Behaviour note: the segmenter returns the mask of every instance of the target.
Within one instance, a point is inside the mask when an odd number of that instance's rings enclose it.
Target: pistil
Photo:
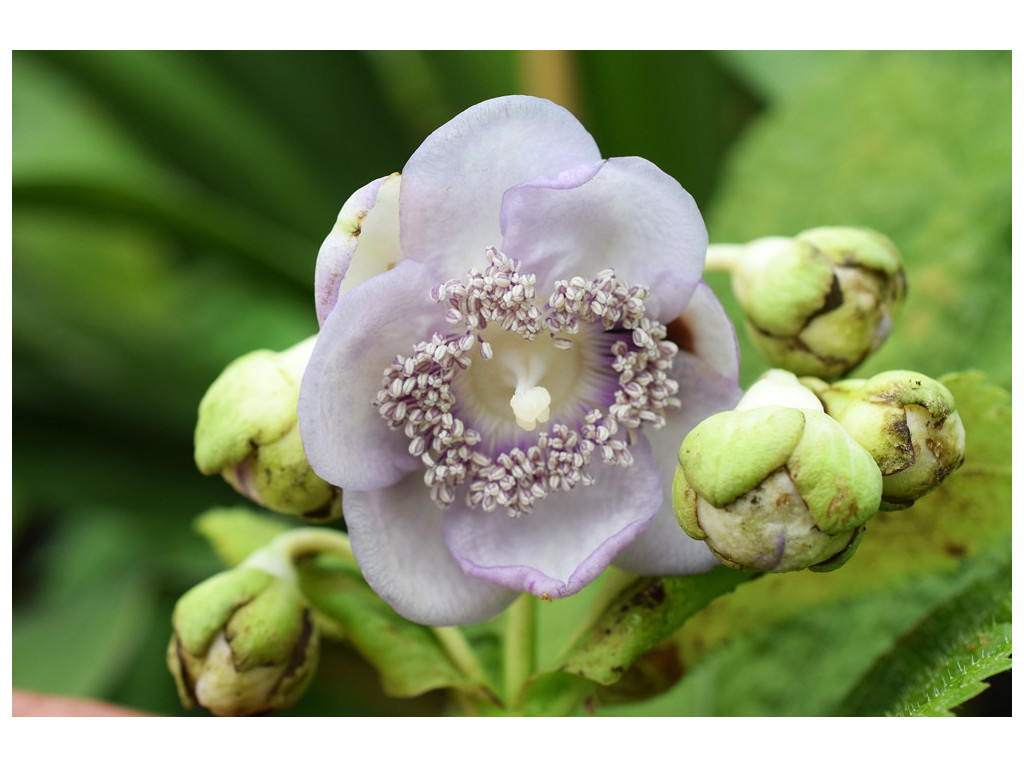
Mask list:
[[[527,389],[521,389],[517,387],[517,391],[510,400],[510,405],[513,411],[518,426],[528,431],[536,430],[538,422],[545,423],[550,420],[550,412],[551,396],[548,390],[541,386],[534,386]]]

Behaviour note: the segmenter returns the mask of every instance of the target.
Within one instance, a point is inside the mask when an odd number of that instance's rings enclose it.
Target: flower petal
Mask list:
[[[417,623],[438,626],[472,623],[490,618],[503,610],[518,596],[515,592],[468,575],[460,568],[445,544],[442,529],[444,513],[433,504],[420,475],[409,476],[396,485],[378,490],[346,492],[344,498],[344,515],[354,553],[365,578],[372,588],[402,616]]]
[[[402,222],[401,239],[404,255],[429,263],[447,278],[461,278],[472,266],[482,266],[485,249],[501,243],[499,217],[502,195],[509,187],[539,176],[554,176],[565,169],[600,160],[600,153],[592,137],[569,111],[544,99],[524,96],[509,96],[483,102],[461,113],[429,136],[411,157],[403,170],[401,197]]]
[[[652,288],[647,308],[652,316],[664,322],[679,315],[687,305],[701,277],[708,240],[704,222],[692,197],[671,177],[641,157],[607,159],[594,173],[593,167],[575,169],[554,179],[535,179],[508,190],[502,202],[502,252],[523,262],[523,271],[537,273],[537,295],[546,295],[554,280],[577,276],[591,278],[603,269],[614,268],[618,276],[630,284],[643,284]]]
[[[409,354],[417,341],[428,338],[444,324],[443,316],[429,296],[429,288],[439,282],[424,265],[406,259],[391,270],[356,287],[331,312],[321,330],[300,388],[298,411],[303,446],[312,468],[321,478],[341,488],[366,490],[394,483],[404,475],[422,465],[420,459],[408,453],[408,439],[402,433],[391,431],[372,403],[381,386],[384,371],[399,353]]]
[[[396,173],[370,183],[357,191],[346,201],[338,215],[335,225],[321,246],[315,267],[315,298],[317,317],[321,327],[340,297],[360,283],[393,267],[402,258],[399,244],[398,193],[401,175]],[[358,248],[359,258],[352,262]]]
[[[658,515],[651,525],[615,559],[615,565],[630,572],[643,575],[672,575],[704,572],[718,564],[704,543],[692,539],[685,534],[675,519],[671,497],[671,485],[678,461],[677,456],[680,444],[691,429],[710,415],[733,407],[743,394],[734,378],[724,376],[696,356],[682,350],[677,354],[673,375],[680,385],[681,410],[673,413],[664,428],[657,430],[645,430],[644,435],[649,441],[661,475],[662,498]]]
[[[626,469],[594,462],[589,469],[596,482],[590,487],[578,486],[569,492],[554,492],[544,501],[536,503],[531,514],[513,518],[500,511],[490,512],[453,506],[445,512],[444,535],[452,553],[468,574],[493,583],[543,597],[557,598],[574,594],[596,578],[616,555],[641,533],[657,512],[662,497],[659,475],[646,443],[642,440],[631,448],[634,464]]]
[[[670,336],[673,329],[685,336],[688,343],[679,345],[687,351],[695,355],[725,378],[733,382],[738,381],[740,360],[738,340],[735,329],[717,297],[708,285],[702,281],[698,285],[686,310],[670,326]]]

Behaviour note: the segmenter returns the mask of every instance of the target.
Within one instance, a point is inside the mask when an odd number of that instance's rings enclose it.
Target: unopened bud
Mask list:
[[[825,414],[814,395],[799,385],[794,375],[774,370],[750,390],[735,410],[714,415],[693,428],[680,447],[672,494],[677,519],[688,536],[705,541],[714,555],[731,567],[779,572],[803,569],[828,570],[838,567],[852,555],[867,520],[878,511],[881,493],[881,476],[870,456],[835,421]],[[761,404],[773,398],[780,404]],[[765,388],[773,393],[765,398]]]
[[[889,509],[905,508],[935,488],[964,461],[965,432],[952,395],[944,385],[922,374],[910,371],[897,370],[883,373],[866,380],[860,379],[840,381],[830,386],[821,382],[808,384],[815,388],[827,411],[874,459],[883,476],[882,507]]]
[[[179,599],[173,614],[173,633],[168,650],[167,663],[175,678],[182,704],[187,707],[201,706],[218,715],[232,716],[257,714],[289,707],[301,697],[313,677],[319,656],[319,633],[310,610],[290,577],[277,575],[244,563],[238,568],[219,574],[196,586]]]
[[[304,453],[298,426],[297,409],[299,386],[315,341],[314,337],[280,353],[263,350],[252,352],[232,362],[213,383],[200,403],[195,436],[195,462],[203,474],[221,474],[239,493],[274,511],[301,516],[309,521],[324,522],[337,518],[341,514],[340,492],[313,472]]]
[[[844,227],[823,227],[806,231],[793,238],[773,237],[758,239],[743,247],[731,266],[734,292],[745,313],[749,337],[771,364],[803,375],[835,380],[857,366],[886,339],[906,293],[906,282],[900,254],[890,240],[873,230]]]

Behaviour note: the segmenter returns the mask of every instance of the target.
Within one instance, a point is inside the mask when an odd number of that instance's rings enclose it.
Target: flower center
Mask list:
[[[587,410],[602,405],[599,390],[595,385],[606,365],[594,366],[594,361],[599,359],[594,334],[585,332],[571,345],[558,342],[546,333],[528,340],[518,333],[497,328],[492,324],[478,334],[489,357],[483,357],[455,378],[453,383],[460,410],[474,414],[473,425],[493,443],[513,443],[522,439],[521,429],[530,432],[551,421],[577,420],[585,413],[580,408],[584,404]]]
[[[427,468],[424,477],[436,504],[447,507],[464,486],[467,504],[487,510],[502,507],[514,516],[530,511],[534,501],[556,491],[594,483],[587,469],[595,453],[605,463],[626,467],[633,463],[629,448],[641,426],[663,427],[665,410],[679,407],[677,382],[668,375],[678,347],[666,339],[665,326],[644,316],[647,287],[623,285],[609,269],[589,281],[579,277],[557,282],[549,300],[539,308],[535,301],[536,275],[519,273],[519,264],[494,249],[487,250],[491,265],[483,271],[471,270],[466,281],[451,280],[432,289],[432,298],[443,306],[447,321],[462,330],[417,343],[410,357],[400,355],[386,371],[374,404],[392,429],[402,429],[410,439],[409,452],[420,457]],[[479,344],[479,359],[473,361],[468,354]]]
[[[492,358],[480,361],[458,377],[456,386],[460,401],[477,408],[493,420],[491,432],[501,428],[503,421],[511,414],[517,426],[528,431],[536,430],[538,422],[546,424],[551,418],[552,390],[561,398],[570,394],[574,370],[579,365],[579,356],[556,348],[548,339],[541,337],[528,341],[519,334],[490,327],[481,333],[481,338],[490,346]]]

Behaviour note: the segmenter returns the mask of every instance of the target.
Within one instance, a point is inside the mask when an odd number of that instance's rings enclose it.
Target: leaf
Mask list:
[[[122,123],[118,104],[98,100],[73,81],[83,72],[64,70],[44,54],[20,52],[14,59],[14,105],[12,167],[14,201],[20,213],[28,206],[80,211],[100,220],[111,213],[185,238],[191,243],[211,244],[239,266],[290,279],[293,285],[309,285],[309,270],[317,248],[316,241],[277,222],[274,218],[240,204],[241,194],[252,189],[242,184],[238,194],[220,195],[181,172],[181,167],[148,153],[144,142],[152,136]],[[194,163],[200,174],[209,170],[208,155]],[[329,202],[323,220],[332,221],[331,208],[341,203]],[[104,53],[85,59],[91,66],[104,58]],[[253,151],[248,143],[233,142],[244,152]],[[194,149],[190,138],[183,142]]]
[[[119,573],[105,579],[90,580],[72,592],[29,610],[13,612],[12,643],[12,682],[14,686],[41,692],[86,697],[104,697],[125,674],[143,643],[147,624],[153,617],[152,589],[144,580]]]
[[[909,578],[897,586],[824,600],[781,621],[739,629],[732,638],[701,658],[670,694],[651,703],[651,710],[639,710],[636,714],[652,714],[655,708],[658,712],[675,716],[826,716],[836,714],[845,696],[867,675],[880,657],[884,657],[937,606],[967,585],[987,583],[995,567],[989,561],[977,560],[952,573],[941,573]],[[860,713],[879,716],[881,710]]]
[[[979,580],[937,609],[900,641],[893,651],[881,658],[870,672],[847,697],[839,712],[844,715],[951,715],[954,707],[981,693],[987,686],[982,680],[1011,668],[1012,638],[1011,634],[1010,569],[1007,565],[991,578]]]
[[[129,488],[112,480],[111,467],[131,476],[133,482],[148,469],[137,455],[111,465],[111,457],[118,454],[95,442],[87,447],[60,445],[51,448],[52,465],[45,477],[56,487],[45,505],[68,507],[66,516],[47,514],[33,535],[44,535],[32,557],[48,565],[41,575],[15,570],[15,582],[20,589],[12,612],[13,678],[16,685],[39,692],[107,699],[136,684],[141,669],[155,688],[136,698],[120,699],[123,703],[153,711],[175,712],[180,709],[164,659],[170,628],[171,599],[204,577],[215,564],[206,547],[188,530],[186,518],[167,514],[163,506],[178,507],[182,488],[163,489],[156,500],[153,487]],[[100,481],[107,496],[125,496],[117,507],[82,503],[77,496],[83,488],[96,497],[89,484]],[[21,457],[19,476],[39,485],[38,470]],[[60,483],[54,483],[54,466],[61,468]],[[92,455],[100,447],[105,461]],[[149,506],[140,506],[139,499],[149,499]],[[64,462],[64,450],[74,455]]]
[[[934,376],[950,370],[981,368],[1003,387],[1010,383],[1011,81],[1008,58],[983,55],[902,52],[881,56],[858,57],[828,72],[766,113],[735,149],[708,221],[712,242],[743,242],[769,235],[791,235],[819,225],[850,225],[874,228],[890,237],[903,254],[909,287],[907,300],[888,340],[856,373],[862,377],[887,369],[913,369]],[[751,381],[766,365],[742,333],[743,380]],[[710,282],[736,322],[741,317],[724,275],[713,275]]]
[[[196,519],[195,527],[212,545],[223,562],[229,567],[234,567],[243,561],[252,553],[268,544],[277,536],[292,527],[278,517],[256,513],[245,508],[217,508],[209,510]]]
[[[781,101],[799,94],[804,90],[820,83],[846,67],[856,67],[866,60],[884,58],[893,52],[875,51],[848,51],[823,50],[783,51],[748,50],[744,51],[715,51],[715,57],[763,98],[769,102]],[[1001,58],[1002,51],[967,51],[957,52],[943,51],[937,55],[947,60],[956,55],[977,59],[980,54],[993,59]]]
[[[836,69],[845,66],[861,57],[874,55],[864,51],[719,51],[714,55],[747,84],[760,96],[770,102],[779,101],[792,96],[830,76]]]
[[[595,685],[592,681],[566,672],[550,672],[539,675],[530,682],[526,690],[521,710],[522,716],[567,716],[577,709],[580,703]]]
[[[691,576],[637,579],[631,583],[610,602],[596,621],[567,653],[561,669],[605,685],[615,683],[633,662],[668,636],[695,613],[717,597],[751,578],[751,573],[720,567],[707,573]]]
[[[234,200],[247,200],[255,210],[264,212],[272,221],[286,225],[315,227],[321,222],[316,213],[320,201],[328,197],[313,168],[298,160],[297,150],[260,116],[243,91],[234,88],[211,64],[210,58],[196,52],[172,51],[53,51],[36,55],[80,84],[84,89],[103,98],[109,111],[153,152],[161,154],[160,164],[187,168],[202,182],[223,188]]]
[[[475,690],[479,687],[456,668],[432,632],[427,628],[408,621],[399,616],[372,591],[355,569],[342,566],[330,567],[328,558],[320,557],[315,563],[301,568],[301,588],[316,609],[337,623],[344,630],[347,640],[353,644],[363,657],[377,669],[385,693],[397,697],[413,697],[433,689],[450,687]]]

